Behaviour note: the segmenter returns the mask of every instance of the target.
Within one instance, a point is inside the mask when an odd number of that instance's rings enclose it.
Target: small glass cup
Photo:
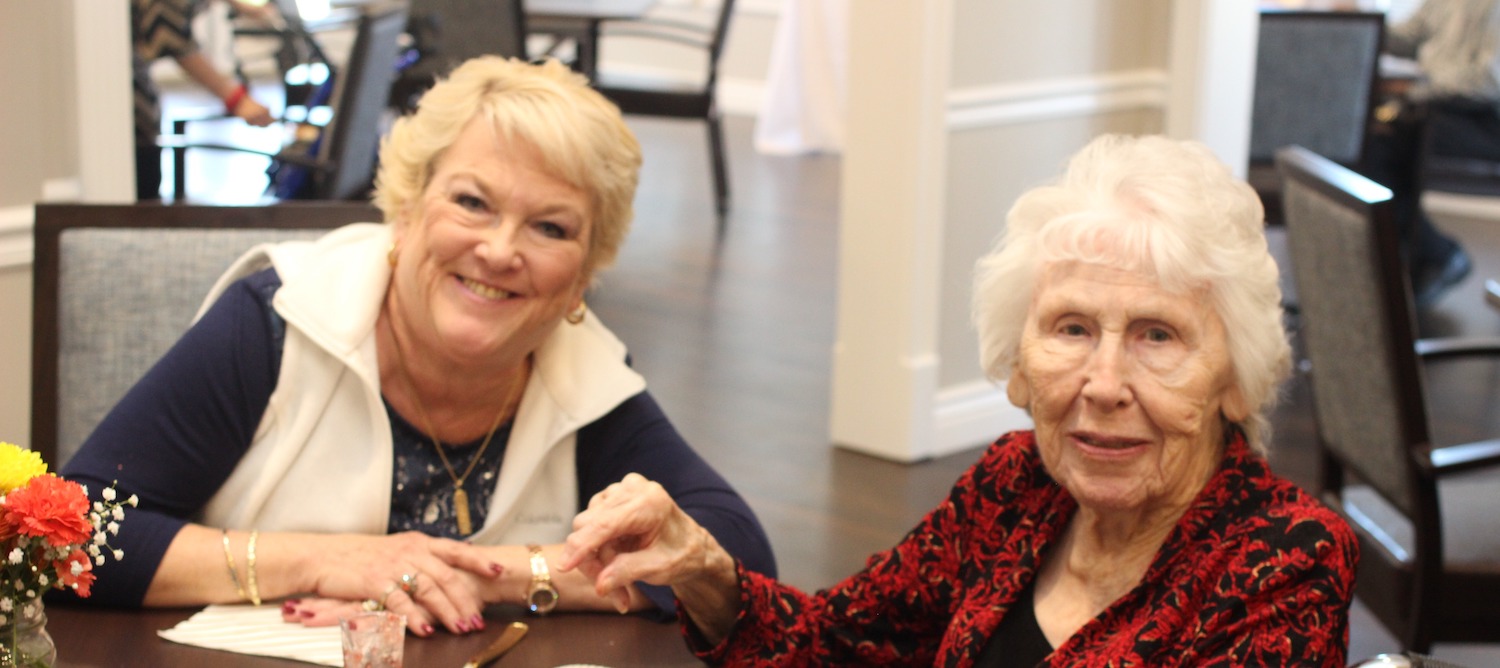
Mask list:
[[[402,668],[406,625],[406,616],[384,611],[360,613],[340,620],[344,661],[344,668]]]

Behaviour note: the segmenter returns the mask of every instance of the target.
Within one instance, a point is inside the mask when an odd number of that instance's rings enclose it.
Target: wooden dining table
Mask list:
[[[496,668],[553,668],[577,663],[614,668],[667,668],[703,665],[687,649],[677,623],[656,621],[639,616],[604,613],[567,613],[538,618],[528,615],[519,606],[494,606],[485,612],[486,630],[458,637],[441,631],[428,639],[407,635],[404,648],[404,665],[413,668],[458,668],[497,637],[511,621],[520,620],[529,624],[529,632],[517,646],[489,666]],[[156,631],[170,628],[192,615],[197,609],[125,610],[49,605],[47,628],[58,648],[57,668],[282,668],[313,665],[289,660],[246,655],[183,645],[160,638]]]

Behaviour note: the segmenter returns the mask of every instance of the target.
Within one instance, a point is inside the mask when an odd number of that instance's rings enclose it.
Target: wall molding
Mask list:
[[[1421,201],[1423,208],[1430,213],[1485,220],[1500,221],[1500,198],[1485,196],[1431,191],[1423,194]]]
[[[936,438],[930,454],[937,457],[986,445],[1002,434],[1014,430],[1031,428],[1033,423],[1027,413],[1009,402],[1003,385],[980,380],[944,388],[938,392],[934,402],[933,419]]]
[[[35,209],[33,204],[0,207],[0,269],[32,266],[34,260],[34,243]],[[82,182],[76,177],[47,179],[42,185],[42,202],[74,202],[83,201]]]
[[[1017,124],[1050,119],[1085,116],[1117,111],[1148,109],[1166,110],[1168,102],[1169,78],[1165,71],[1158,69],[1142,69],[1083,77],[1064,77],[1008,84],[969,87],[952,90],[948,96],[947,122],[951,130],[965,130]]]
[[[0,269],[28,267],[33,263],[34,247],[33,236],[35,214],[33,205],[24,205],[0,208]]]

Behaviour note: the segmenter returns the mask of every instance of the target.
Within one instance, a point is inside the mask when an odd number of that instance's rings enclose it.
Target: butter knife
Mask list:
[[[478,668],[497,659],[521,640],[528,630],[527,624],[520,622],[513,622],[488,646],[482,651],[471,658],[462,668]]]

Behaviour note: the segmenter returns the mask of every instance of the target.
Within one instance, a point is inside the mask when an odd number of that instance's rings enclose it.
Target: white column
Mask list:
[[[1204,143],[1240,176],[1244,176],[1248,165],[1249,134],[1258,30],[1258,10],[1256,0],[1173,0],[1170,64],[1171,89],[1166,121],[1166,135],[1183,139],[1195,139]]]
[[[127,203],[135,201],[133,107],[131,88],[129,2],[100,2],[93,0],[72,0],[76,64],[76,109],[79,192],[83,201],[101,203]]]
[[[850,2],[847,108],[860,111],[849,115],[842,167],[838,313],[833,365],[831,434],[834,444],[893,460],[914,461],[931,456],[939,358],[936,349],[940,287],[938,270],[945,213],[947,144],[946,109],[950,72],[953,0]]]

